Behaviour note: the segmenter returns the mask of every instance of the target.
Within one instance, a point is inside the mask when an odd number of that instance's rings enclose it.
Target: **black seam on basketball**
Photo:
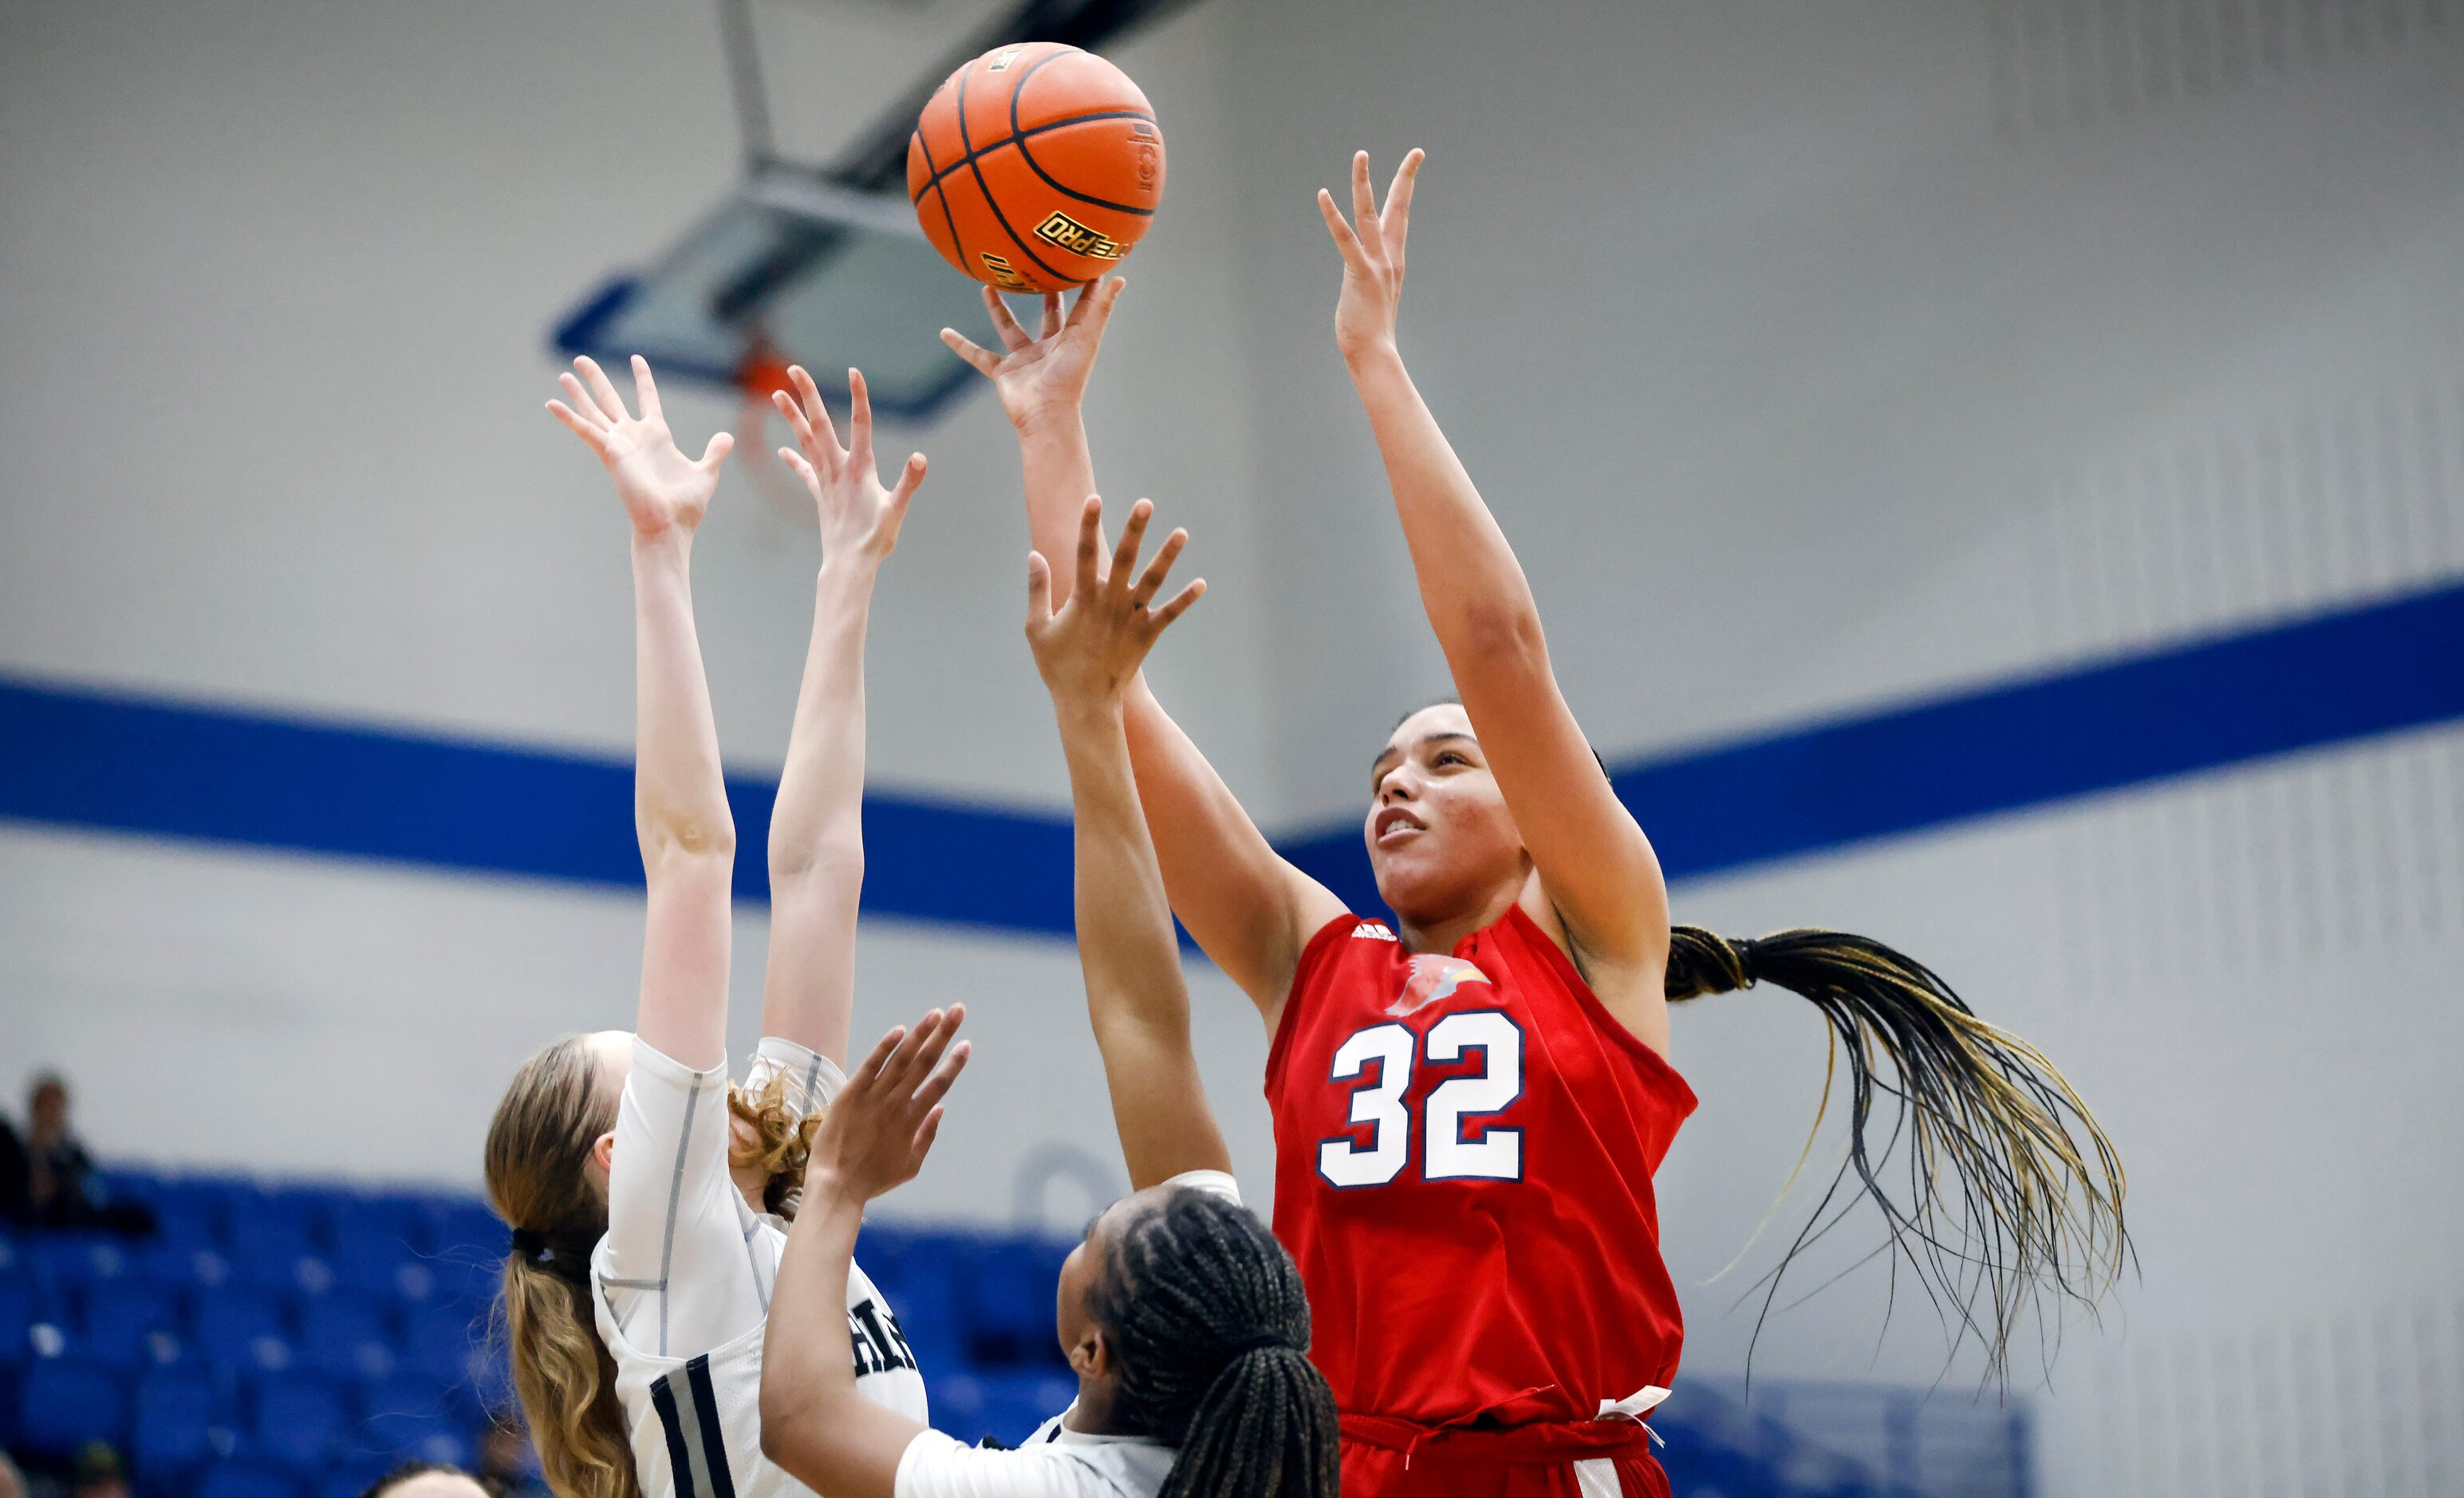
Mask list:
[[[956,225],[954,212],[949,204],[945,190],[940,188],[940,176],[936,173],[927,185],[927,190],[934,190],[938,197],[951,238],[952,253],[958,267],[964,270],[965,254],[962,238]],[[933,167],[933,157],[928,142],[923,138],[920,126],[913,134],[914,143],[923,153],[929,168]],[[922,194],[918,192],[915,202],[919,205]]]
[[[1025,143],[1025,136],[1020,125],[1019,115],[1023,88],[1044,65],[1066,54],[1055,52],[1039,60],[1023,73],[1013,87],[1010,113],[1011,136],[1018,143],[1022,159],[1047,186],[1070,198],[1112,210],[1139,216],[1152,216],[1154,209],[1137,208],[1113,202],[1077,191],[1060,183],[1035,161]]]
[[[951,237],[953,252],[959,266],[963,270],[966,260],[962,238],[956,226],[954,210],[950,207],[945,188],[937,185],[933,189],[940,204]]]
[[[945,166],[934,166],[929,147],[924,148],[929,167],[933,167],[933,174],[923,187],[918,189],[912,200],[919,203],[923,192],[937,185],[943,178],[1018,140],[1083,123],[1111,119],[1131,119],[1155,122],[1153,113],[1133,110],[1092,112],[1045,123],[1011,136],[966,154]],[[1154,209],[1125,209],[1131,212],[1150,215]]]
[[[964,106],[967,78],[963,69],[959,76],[957,115],[963,151],[968,152],[968,165],[987,207],[1000,226],[1025,256],[1046,275],[1067,284],[1080,284],[1043,261],[1009,223],[982,176],[979,166],[974,165],[976,156],[966,124]]]

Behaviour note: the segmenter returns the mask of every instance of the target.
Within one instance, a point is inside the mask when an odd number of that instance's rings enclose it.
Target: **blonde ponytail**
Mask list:
[[[584,1171],[594,1143],[615,1124],[616,1100],[585,1038],[575,1035],[542,1049],[518,1070],[497,1110],[486,1141],[486,1179],[493,1205],[515,1230],[516,1245],[503,1266],[500,1311],[519,1401],[549,1486],[559,1498],[642,1498],[615,1387],[616,1368],[594,1328],[588,1258],[606,1226],[606,1203]]]

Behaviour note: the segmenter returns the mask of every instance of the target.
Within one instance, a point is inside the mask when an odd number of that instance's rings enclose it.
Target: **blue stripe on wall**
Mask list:
[[[1631,763],[1613,774],[1617,792],[1647,830],[1671,879],[1705,875],[2464,716],[2464,586],[2450,586],[2337,613]],[[1287,844],[1285,852],[1357,907],[1375,893],[1356,824]]]
[[[634,837],[630,761],[408,735],[0,680],[0,818],[568,882],[638,888],[644,882]],[[869,792],[865,802],[866,909],[877,914],[1064,934],[1071,929],[1071,830],[1063,818]],[[727,784],[737,826],[737,892],[744,899],[767,898],[764,848],[776,786],[765,781],[732,776]]]
[[[1616,772],[1617,788],[1652,835],[1672,879],[1712,873],[2464,716],[2464,586],[2452,586],[2345,611],[1631,764]],[[628,762],[257,715],[0,679],[0,818],[507,875],[638,889]],[[1061,817],[872,792],[865,801],[868,913],[1042,934],[1070,930],[1070,828]],[[1357,825],[1349,822],[1287,840],[1285,851],[1359,908],[1375,906]],[[737,893],[765,898],[764,847],[774,785],[731,777],[738,832]]]

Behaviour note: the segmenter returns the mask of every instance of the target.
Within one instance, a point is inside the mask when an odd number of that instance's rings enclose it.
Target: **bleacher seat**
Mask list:
[[[232,1282],[229,1261],[217,1248],[181,1244],[157,1244],[140,1254],[138,1274],[156,1284],[182,1290],[215,1290]]]
[[[384,1314],[376,1304],[359,1296],[339,1292],[308,1299],[302,1304],[296,1353],[302,1368],[338,1377],[372,1379],[388,1376],[396,1359]]]
[[[935,1377],[928,1386],[934,1426],[969,1443],[988,1438],[1015,1447],[1047,1419],[1064,1411],[1076,1397],[1074,1378],[1051,1372],[999,1372],[957,1373]]]
[[[0,1282],[0,1367],[13,1366],[29,1357],[28,1334],[34,1322],[34,1291],[30,1284]]]
[[[164,1355],[178,1348],[173,1336],[180,1320],[176,1296],[159,1285],[132,1279],[90,1286],[84,1294],[83,1345],[91,1355],[114,1367],[128,1370],[166,1358]]]
[[[40,1359],[25,1371],[19,1391],[15,1430],[25,1451],[40,1457],[70,1457],[88,1442],[101,1441],[119,1444],[124,1440],[126,1401],[120,1380],[111,1369],[92,1360],[64,1355]]]
[[[290,1333],[273,1298],[260,1292],[233,1287],[198,1298],[191,1325],[191,1337],[201,1355],[211,1364],[222,1369],[276,1372],[288,1367],[292,1359]]]
[[[462,1249],[476,1250],[476,1258],[500,1261],[510,1243],[510,1230],[487,1206],[463,1198],[431,1198],[419,1202],[414,1215],[427,1230],[427,1251],[441,1258]]]
[[[129,1453],[137,1473],[152,1487],[161,1488],[196,1470],[214,1451],[213,1437],[225,1405],[219,1385],[211,1376],[196,1369],[160,1369],[144,1377],[136,1386]]]
[[[354,1445],[363,1452],[384,1454],[402,1459],[470,1465],[473,1452],[468,1411],[451,1390],[424,1379],[398,1378],[371,1387],[366,1401],[366,1414],[358,1430]]]
[[[69,1295],[91,1284],[118,1280],[130,1272],[130,1255],[121,1241],[104,1235],[77,1233],[33,1237],[22,1252],[34,1282],[56,1294]]]
[[[973,1361],[994,1367],[1058,1363],[1063,1359],[1053,1331],[1053,1309],[1060,1266],[1067,1251],[1045,1241],[1020,1237],[988,1241],[966,1261],[958,1283],[962,1316],[968,1327],[968,1350]]]
[[[341,1384],[317,1374],[294,1373],[270,1376],[259,1381],[254,1393],[252,1433],[257,1448],[266,1457],[300,1471],[320,1469],[339,1445],[349,1425],[349,1409]]]
[[[302,1483],[291,1472],[278,1465],[262,1461],[243,1459],[215,1463],[196,1490],[194,1498],[304,1498]]]
[[[311,1498],[358,1498],[396,1465],[396,1460],[389,1456],[362,1456],[344,1457],[329,1466],[316,1487]]]
[[[419,1308],[405,1311],[401,1347],[403,1367],[445,1385],[459,1382],[470,1377],[473,1355],[485,1345],[485,1325],[468,1305],[454,1304]]]

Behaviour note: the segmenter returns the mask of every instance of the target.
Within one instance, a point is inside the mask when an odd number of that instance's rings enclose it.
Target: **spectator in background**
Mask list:
[[[0,1115],[0,1224],[23,1223],[29,1217],[31,1160],[23,1140],[5,1115]],[[0,1498],[23,1498],[22,1485],[11,1488],[5,1476],[0,1476]]]
[[[28,1130],[22,1140],[0,1123],[0,1216],[25,1226],[43,1228],[95,1228],[140,1235],[153,1232],[153,1215],[141,1204],[99,1201],[92,1188],[92,1157],[69,1127],[70,1094],[64,1078],[55,1071],[36,1074],[28,1090]]]
[[[27,1498],[27,1485],[5,1450],[0,1450],[0,1498]],[[13,1134],[10,1134],[4,1143],[14,1143]],[[0,1121],[0,1131],[6,1131],[5,1121]]]

